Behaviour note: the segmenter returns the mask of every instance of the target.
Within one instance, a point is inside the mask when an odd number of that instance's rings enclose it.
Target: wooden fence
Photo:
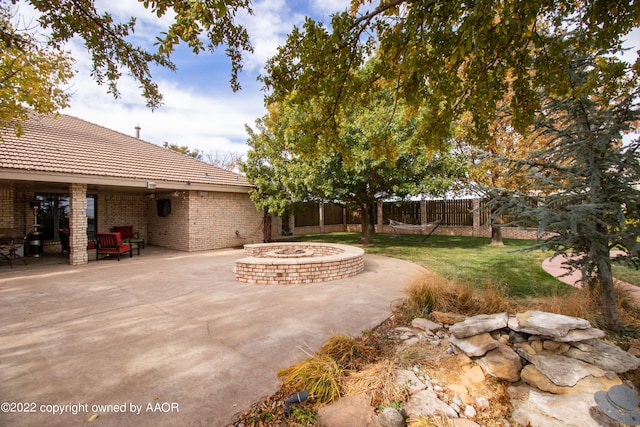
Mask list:
[[[415,225],[433,223],[440,220],[440,227],[435,234],[490,236],[490,223],[491,213],[485,206],[484,200],[476,199],[459,199],[455,200],[436,200],[401,202],[385,202],[378,205],[377,209],[373,209],[373,221],[378,232],[389,233],[394,232],[389,226],[389,219]],[[333,231],[342,226],[344,230],[353,230],[360,225],[360,213],[354,209],[347,208],[339,204],[331,203],[319,204],[315,203],[299,204],[295,211],[295,226],[300,233],[313,232]],[[502,227],[506,233],[505,237],[535,239],[536,231],[530,227]]]

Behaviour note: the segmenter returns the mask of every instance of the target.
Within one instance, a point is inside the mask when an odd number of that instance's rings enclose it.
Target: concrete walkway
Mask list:
[[[570,272],[569,267],[563,264],[570,258],[567,254],[553,258],[548,258],[542,261],[542,269],[565,283],[578,288],[582,288],[583,284],[582,281],[583,279],[581,271],[576,271]],[[625,282],[614,278],[614,284],[628,294],[640,310],[640,287]]]
[[[275,392],[278,386],[277,371],[300,361],[316,349],[333,333],[356,335],[379,324],[391,314],[391,302],[404,297],[403,290],[411,278],[423,271],[418,265],[390,258],[366,255],[365,273],[353,278],[320,284],[285,286],[248,285],[235,282],[232,270],[235,260],[244,256],[240,250],[212,251],[192,254],[162,251],[146,248],[139,257],[93,262],[81,267],[59,266],[27,272],[4,270],[0,271],[0,393],[3,402],[14,402],[0,412],[0,426],[67,426],[86,423],[94,414],[100,415],[92,424],[99,426],[227,426],[254,403]]]

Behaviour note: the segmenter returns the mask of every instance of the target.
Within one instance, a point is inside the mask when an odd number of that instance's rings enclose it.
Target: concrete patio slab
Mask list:
[[[226,426],[253,403],[275,392],[278,386],[277,371],[300,361],[316,349],[333,333],[356,335],[379,324],[391,314],[391,302],[404,297],[403,288],[423,269],[413,263],[367,254],[364,274],[344,280],[308,285],[251,285],[236,282],[232,270],[235,260],[243,257],[243,251],[231,250],[188,253],[161,251],[155,253],[145,248],[140,257],[94,262],[79,267],[59,266],[25,272],[4,270],[0,275],[0,393],[3,402],[0,425],[23,426],[41,425],[66,426],[85,423],[98,413],[93,424],[103,426],[153,425]]]

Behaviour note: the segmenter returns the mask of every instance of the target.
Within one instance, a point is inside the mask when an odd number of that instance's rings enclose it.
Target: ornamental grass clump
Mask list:
[[[340,335],[336,334],[331,336],[322,346],[318,351],[318,355],[325,355],[330,357],[335,360],[339,367],[343,369],[350,370],[357,369],[363,365],[370,363],[375,360],[377,353],[376,349],[364,343],[361,337],[355,338],[344,335]]]
[[[342,393],[341,384],[345,376],[345,369],[340,367],[336,361],[330,356],[320,354],[305,360],[300,363],[279,371],[278,376],[283,379],[284,386],[296,391],[303,390],[307,390],[310,396],[320,403],[329,403],[341,397]]]
[[[359,371],[350,373],[344,380],[344,387],[345,395],[351,395],[364,394],[370,397],[372,406],[376,407],[381,404],[387,406],[395,402],[400,401],[405,402],[408,396],[406,387],[396,382],[396,367],[393,361],[386,360],[381,361],[364,367]]]

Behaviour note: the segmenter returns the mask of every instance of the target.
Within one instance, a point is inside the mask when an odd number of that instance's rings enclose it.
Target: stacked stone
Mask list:
[[[596,391],[607,391],[611,386],[623,384],[618,374],[637,369],[640,365],[640,359],[616,346],[600,341],[606,333],[594,327],[585,319],[537,311],[529,311],[513,315],[505,313],[473,316],[449,326],[451,351],[469,358],[483,369],[486,374],[512,383],[519,382],[508,390],[514,406],[513,419],[523,425],[558,425],[594,426],[607,425],[608,420],[602,418],[592,409],[596,406],[593,396]]]
[[[600,341],[606,334],[583,319],[537,311],[529,311],[513,315],[505,313],[467,317],[454,313],[431,313],[436,322],[423,318],[414,319],[410,327],[397,327],[392,335],[403,342],[401,350],[418,344],[450,349],[449,353],[454,354],[461,375],[458,383],[446,383],[423,374],[419,366],[396,370],[396,381],[405,387],[410,395],[403,410],[388,408],[376,415],[365,395],[349,396],[321,409],[319,413],[321,424],[327,427],[350,425],[347,420],[360,419],[360,425],[370,427],[405,427],[404,416],[412,418],[442,416],[449,418],[449,424],[456,427],[480,427],[475,421],[479,412],[491,410],[490,401],[483,394],[486,375],[511,383],[507,390],[513,407],[512,418],[518,425],[537,427],[558,426],[595,427],[618,425],[596,408],[594,394],[623,383],[618,374],[640,368],[640,359],[616,346]],[[496,420],[503,426],[511,425],[506,419]]]

